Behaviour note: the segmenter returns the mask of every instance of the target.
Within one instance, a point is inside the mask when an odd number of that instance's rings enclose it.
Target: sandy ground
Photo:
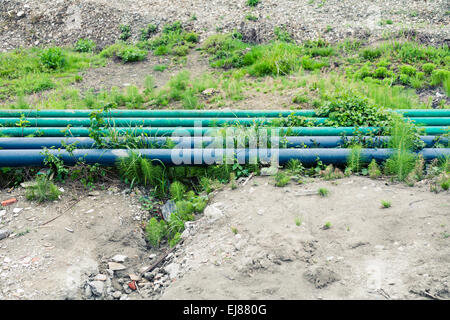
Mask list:
[[[15,196],[20,201],[1,212],[0,228],[7,228],[15,232],[16,236],[0,240],[0,299],[93,299],[213,299],[396,299],[449,298],[450,260],[449,238],[450,212],[449,192],[434,194],[425,187],[410,187],[357,177],[352,177],[329,182],[314,179],[302,185],[292,183],[284,188],[274,187],[272,177],[256,177],[233,191],[228,187],[214,196],[203,215],[199,216],[181,245],[163,261],[156,270],[137,281],[139,292],[127,288],[131,275],[140,273],[164,254],[166,245],[159,250],[147,247],[141,225],[148,217],[140,206],[137,194],[116,186],[91,193],[68,189],[58,202],[41,205],[24,200],[22,187],[11,192],[0,191],[1,200]],[[85,290],[99,274],[105,278],[102,297]],[[113,272],[106,270],[115,255],[126,255],[125,270]],[[325,198],[306,194],[317,191],[318,187],[327,187],[331,193]],[[391,200],[392,208],[381,209],[380,200]],[[63,213],[60,217],[44,226],[40,225]],[[331,222],[331,229],[322,229],[326,222]],[[14,208],[24,208],[15,214]]]
[[[1,218],[0,229],[5,228],[15,233],[15,237],[0,240],[0,299],[82,299],[84,280],[91,274],[95,275],[106,268],[104,258],[110,258],[116,254],[127,255],[130,264],[137,265],[147,257],[148,252],[139,221],[144,217],[136,202],[136,196],[121,192],[113,185],[109,190],[89,192],[66,187],[60,201],[41,205],[25,200],[23,187],[8,193],[2,190],[0,196],[2,200],[16,197],[18,202],[6,208]],[[19,212],[14,214],[15,208],[23,209]]]
[[[162,299],[414,299],[428,297],[450,298],[449,286],[450,274],[449,268],[450,254],[448,233],[450,220],[450,193],[433,194],[425,188],[411,187],[358,177],[352,177],[330,182],[317,180],[303,185],[290,185],[284,188],[273,187],[271,178],[257,177],[244,187],[222,192],[216,196],[212,204],[223,213],[223,217],[212,222],[206,218],[201,232],[185,242],[179,259],[184,260],[192,269],[167,289],[163,295]],[[330,194],[325,198],[304,193],[317,191],[321,187],[329,188]],[[381,209],[380,200],[391,200],[392,208]],[[326,222],[331,222],[331,229],[322,228]],[[301,226],[296,226],[296,219],[301,219]]]

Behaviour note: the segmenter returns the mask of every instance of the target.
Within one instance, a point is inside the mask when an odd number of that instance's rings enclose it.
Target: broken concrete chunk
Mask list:
[[[164,220],[168,221],[169,218],[172,213],[176,211],[176,205],[174,201],[172,200],[168,200],[163,206],[161,209],[161,210]]]
[[[5,238],[10,237],[8,236],[12,233],[8,230],[4,229],[0,229],[0,240],[1,240]]]
[[[172,279],[176,278],[178,274],[180,269],[180,265],[176,263],[171,263],[164,268],[165,272],[169,274],[169,278]]]
[[[92,294],[99,297],[103,295],[104,287],[104,282],[100,281],[93,281],[89,283],[90,289],[91,287]]]
[[[108,265],[110,270],[114,271],[118,271],[126,269],[126,268],[127,267],[122,264],[114,262],[109,262]]]
[[[267,167],[261,168],[261,176],[271,176],[275,175],[278,171],[278,168],[275,166],[269,166],[271,167]]]
[[[116,255],[111,259],[115,262],[121,263],[126,261],[125,260],[127,259],[127,256],[118,254],[119,255]]]
[[[107,280],[107,276],[103,274],[99,274],[95,276],[94,280],[97,281],[105,281]]]
[[[215,206],[213,205],[211,205],[207,207],[206,208],[204,211],[204,215],[212,220],[215,220],[221,218],[223,215],[222,211]]]

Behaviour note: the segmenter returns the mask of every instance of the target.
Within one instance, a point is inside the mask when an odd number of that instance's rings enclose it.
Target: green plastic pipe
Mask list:
[[[133,135],[160,136],[207,136],[216,134],[221,131],[226,132],[225,130],[239,130],[236,128],[231,128],[204,127],[200,128],[184,127],[167,127],[163,128],[122,128],[104,129],[98,130],[105,135],[122,135],[127,133]],[[281,127],[279,128],[267,127],[268,133],[278,130],[280,135],[299,136],[332,136],[379,133],[382,129],[378,127],[362,127],[357,129],[354,127]],[[64,136],[71,137],[88,137],[91,129],[78,127],[72,128],[51,127],[29,128],[30,127],[23,128],[13,127],[9,128],[0,128],[0,136],[23,137],[31,135],[35,136],[50,137],[60,137]],[[449,127],[434,126],[432,127],[423,127],[425,135],[441,135],[449,132]]]
[[[136,127],[140,126],[149,127],[188,127],[201,126],[206,127],[230,125],[235,125],[250,126],[254,124],[270,124],[273,119],[261,118],[175,118],[146,118],[142,119],[136,118],[104,118],[105,122],[112,127]],[[26,126],[31,127],[66,127],[70,125],[73,127],[89,127],[91,123],[90,119],[86,118],[26,118],[22,119],[18,118],[0,118],[0,126],[11,127],[17,127],[20,121],[27,121]],[[327,118],[307,118],[314,124],[323,124]],[[439,118],[428,118],[432,120],[439,120]],[[447,124],[450,125],[450,117]]]
[[[143,119],[135,118],[105,118],[105,123],[112,127],[135,127],[140,126],[149,127],[189,127],[200,126],[207,127],[231,125],[251,126],[256,124],[261,125],[266,125],[271,123],[274,119],[260,118],[170,118],[147,118]],[[0,118],[0,126],[9,127],[15,127],[19,126],[21,120],[26,122],[25,127],[66,127],[69,125],[73,127],[89,127],[91,123],[90,119],[84,118],[26,118],[22,119],[18,118]],[[421,126],[450,126],[450,118],[428,117],[422,117],[420,118],[408,118],[414,123]],[[327,118],[304,118],[310,123],[316,125],[325,123]]]
[[[308,117],[316,117],[314,110],[218,110],[128,110],[123,110],[116,109],[101,113],[104,116],[131,118],[139,117],[140,118],[162,118],[201,117],[206,118],[229,117],[239,118],[256,117],[274,117],[287,116],[291,114]],[[12,110],[0,109],[0,118],[11,117],[21,117],[22,114],[28,117],[55,117],[59,118],[64,117],[72,118],[79,117],[89,117],[94,110],[38,110],[34,109]],[[450,117],[450,109],[397,109],[391,111],[403,114],[405,117]]]

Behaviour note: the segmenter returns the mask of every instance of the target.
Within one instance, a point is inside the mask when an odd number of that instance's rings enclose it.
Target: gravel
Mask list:
[[[235,29],[243,33],[245,40],[255,42],[267,41],[273,37],[274,26],[284,26],[297,42],[320,37],[332,42],[348,38],[356,38],[371,41],[376,41],[388,35],[402,34],[408,36],[414,36],[421,42],[433,44],[450,43],[450,16],[448,12],[448,0],[425,1],[397,0],[368,0],[362,1],[340,0],[263,0],[256,8],[249,8],[246,4],[246,0],[232,0],[228,1],[216,0],[186,0],[182,1],[168,0],[125,0],[118,2],[103,0],[92,0],[88,1],[74,0],[65,1],[59,0],[38,1],[34,0],[3,0],[0,12],[0,50],[8,50],[22,46],[34,46],[46,44],[70,45],[80,38],[85,37],[95,40],[100,48],[112,43],[119,37],[119,24],[130,24],[134,39],[138,38],[140,28],[152,23],[160,27],[166,23],[181,20],[186,27],[199,33],[202,39],[217,32],[229,32]],[[245,18],[249,14],[258,17],[258,21],[250,21]],[[380,25],[380,21],[392,20],[392,24]]]

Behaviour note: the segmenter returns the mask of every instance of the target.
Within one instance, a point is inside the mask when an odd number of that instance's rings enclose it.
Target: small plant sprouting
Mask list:
[[[147,238],[151,245],[155,247],[159,247],[161,240],[163,239],[167,232],[167,226],[164,220],[159,221],[154,217],[149,220],[149,221],[145,229]]]
[[[329,190],[325,188],[319,188],[318,190],[318,194],[322,197],[324,197],[328,196],[329,192]]]
[[[299,217],[298,216],[295,220],[296,227],[297,226],[301,226],[302,224],[302,219]]]
[[[330,223],[329,221],[325,223],[322,228],[325,230],[330,229],[332,225],[331,226],[331,221]]]
[[[351,146],[351,149],[349,157],[347,161],[347,167],[352,173],[356,173],[361,171],[362,167],[362,159],[361,155],[362,147],[361,145],[355,145]]]
[[[391,207],[391,203],[390,201],[382,200],[381,203],[382,204],[382,208],[389,208]]]
[[[46,201],[53,201],[58,199],[61,193],[56,185],[49,181],[47,177],[41,175],[36,178],[35,184],[30,186],[26,188],[26,196],[27,200],[35,200],[40,203]]]
[[[275,186],[279,187],[283,187],[287,185],[289,183],[290,179],[290,177],[286,175],[286,174],[282,172],[279,172],[274,176],[275,180]]]
[[[381,172],[380,168],[377,163],[375,159],[372,159],[372,160],[369,165],[368,168],[369,177],[372,179],[376,179],[380,177],[381,176]]]
[[[238,229],[235,227],[231,227],[231,229],[232,233],[236,235],[237,233],[238,235]]]
[[[120,36],[119,34],[119,39],[123,41],[127,41],[131,36],[131,29],[129,25],[121,25],[120,24],[119,29],[121,32]]]
[[[177,202],[183,200],[183,196],[186,191],[186,187],[180,182],[178,181],[174,181],[170,186],[170,191],[171,199],[172,199]]]
[[[259,4],[260,0],[247,0],[247,5],[253,7],[257,6]]]

